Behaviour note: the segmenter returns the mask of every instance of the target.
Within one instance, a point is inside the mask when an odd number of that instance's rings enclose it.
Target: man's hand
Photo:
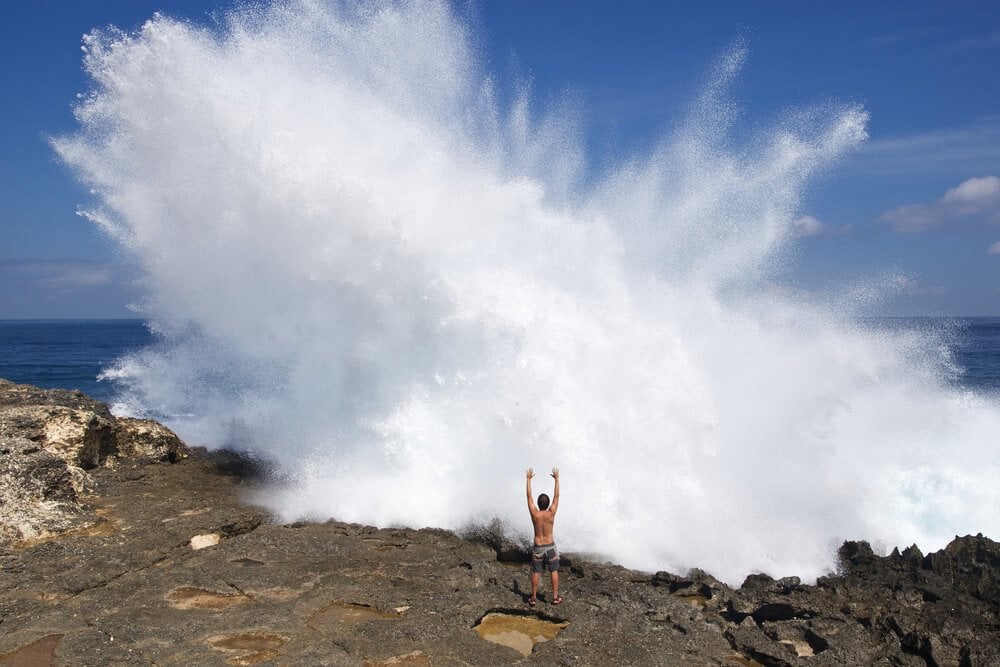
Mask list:
[[[552,477],[557,480],[559,479],[559,472],[558,468],[553,468],[551,474]]]
[[[526,474],[526,480],[530,480],[534,477],[534,473],[532,468],[528,468]]]

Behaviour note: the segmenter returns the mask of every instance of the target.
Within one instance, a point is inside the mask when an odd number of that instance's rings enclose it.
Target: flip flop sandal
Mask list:
[[[562,596],[558,596],[553,599],[552,604],[554,605],[558,605],[563,603],[564,602],[564,598]]]
[[[529,607],[534,608],[535,608],[537,603],[537,599],[535,598],[529,598],[528,603]]]

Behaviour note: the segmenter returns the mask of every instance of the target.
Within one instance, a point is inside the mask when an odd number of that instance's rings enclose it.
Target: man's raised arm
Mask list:
[[[531,483],[532,478],[534,475],[533,469],[529,468],[526,473],[526,488],[527,500],[529,511],[533,512],[537,511],[534,499],[532,494]]]
[[[553,468],[551,475],[555,479],[554,488],[554,495],[551,507],[551,511],[554,515],[557,511],[559,500],[559,472],[558,468]]]

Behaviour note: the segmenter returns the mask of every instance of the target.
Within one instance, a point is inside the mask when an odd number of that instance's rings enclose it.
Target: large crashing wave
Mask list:
[[[599,173],[589,169],[573,107],[537,114],[526,95],[504,106],[464,21],[443,1],[353,5],[304,0],[233,12],[224,29],[210,29],[157,16],[136,33],[96,32],[85,38],[85,64],[95,88],[78,106],[79,133],[54,141],[58,153],[95,192],[97,203],[86,212],[140,268],[146,296],[141,306],[162,341],[110,371],[127,386],[119,410],[164,416],[191,443],[249,449],[275,461],[281,475],[264,500],[284,517],[330,517],[386,525],[459,527],[496,516],[527,529],[522,470],[560,466],[565,484],[557,532],[563,549],[604,554],[627,566],[648,569],[702,567],[733,583],[752,571],[813,577],[833,566],[835,546],[846,537],[935,548],[958,532],[1000,533],[997,446],[1000,406],[949,386],[939,342],[927,335],[886,333],[857,322],[849,299],[827,298],[824,306],[773,286],[792,241],[800,193],[810,176],[865,139],[866,114],[852,105],[789,112],[772,127],[739,142],[727,89],[743,64],[740,46],[721,57],[689,114],[650,151]]]

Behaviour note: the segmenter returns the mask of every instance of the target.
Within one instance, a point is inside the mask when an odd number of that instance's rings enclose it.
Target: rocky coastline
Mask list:
[[[941,551],[924,555],[915,546],[880,557],[865,542],[845,542],[839,551],[840,571],[811,585],[755,573],[735,589],[700,571],[641,573],[567,553],[561,581],[568,602],[554,607],[543,598],[537,611],[526,607],[527,567],[523,548],[489,527],[460,536],[443,530],[383,529],[339,522],[282,524],[248,500],[263,482],[261,468],[238,454],[191,449],[158,422],[114,417],[106,406],[78,392],[46,390],[0,381],[0,665],[496,665],[522,663],[549,665],[844,665],[1000,665],[1000,545],[983,535],[959,537]]]

